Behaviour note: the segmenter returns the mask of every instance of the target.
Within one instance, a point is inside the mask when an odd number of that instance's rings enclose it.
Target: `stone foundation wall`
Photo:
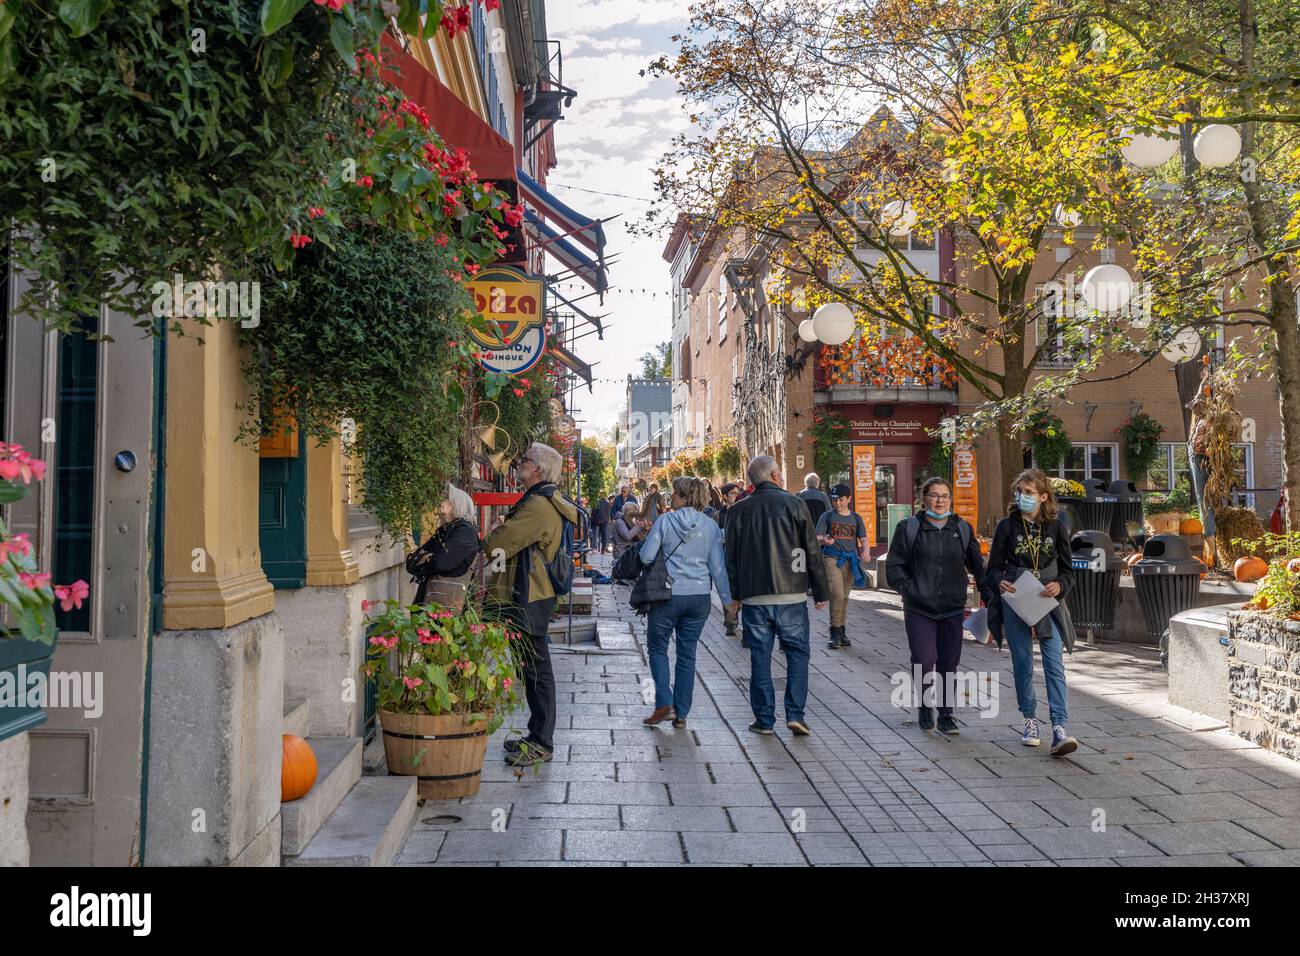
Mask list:
[[[29,847],[26,823],[28,800],[29,752],[29,734],[21,733],[0,742],[0,867],[29,866]]]
[[[1300,761],[1300,713],[1296,710],[1300,696],[1300,622],[1278,620],[1256,612],[1235,611],[1230,613],[1229,679],[1230,723],[1234,731],[1259,745]]]

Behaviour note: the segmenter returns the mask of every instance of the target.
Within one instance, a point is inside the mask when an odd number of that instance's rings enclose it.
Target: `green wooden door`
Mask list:
[[[259,534],[263,571],[275,588],[302,588],[305,584],[306,546],[305,535],[306,492],[305,454],[294,457],[260,458]]]

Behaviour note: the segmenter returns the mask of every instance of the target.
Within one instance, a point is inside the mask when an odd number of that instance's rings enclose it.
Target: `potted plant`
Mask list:
[[[1168,493],[1156,492],[1145,495],[1143,499],[1143,513],[1148,528],[1154,533],[1178,534],[1182,520],[1195,510],[1191,500],[1191,493],[1181,484]]]
[[[1067,523],[1071,529],[1077,529],[1081,527],[1079,520],[1082,513],[1080,509],[1086,503],[1086,491],[1082,484],[1072,479],[1056,477],[1049,477],[1049,481],[1061,509],[1067,516]]]
[[[1136,484],[1142,483],[1147,476],[1152,465],[1161,452],[1160,440],[1164,430],[1163,426],[1149,415],[1143,412],[1138,412],[1130,417],[1124,424],[1115,430],[1122,437],[1124,444],[1124,457],[1126,469],[1129,479]]]
[[[7,609],[9,627],[0,631],[0,741],[38,726],[46,720],[43,692],[32,693],[33,688],[46,687],[57,638],[54,607],[56,599],[64,611],[80,608],[90,589],[81,579],[70,585],[51,585],[50,574],[38,570],[34,549],[26,534],[11,534],[5,522],[0,519],[0,603]],[[24,498],[31,479],[42,480],[46,464],[30,456],[20,445],[0,443],[0,505],[11,504]],[[32,680],[39,673],[44,679]]]
[[[379,720],[383,731],[386,761],[390,774],[419,776],[419,793],[426,798],[444,799],[474,795],[479,789],[488,737],[504,722],[505,716],[518,705],[521,676],[519,633],[498,622],[484,620],[478,607],[469,603],[459,616],[436,604],[408,605],[392,600],[362,603],[364,612],[382,606],[386,609],[368,621],[367,661],[362,672],[377,683]]]

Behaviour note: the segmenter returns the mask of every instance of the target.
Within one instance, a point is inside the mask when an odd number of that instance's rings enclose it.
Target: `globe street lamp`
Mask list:
[[[853,334],[855,323],[853,312],[848,306],[840,302],[832,302],[820,306],[813,315],[811,325],[816,338],[827,345],[836,346],[841,345],[849,340]]]

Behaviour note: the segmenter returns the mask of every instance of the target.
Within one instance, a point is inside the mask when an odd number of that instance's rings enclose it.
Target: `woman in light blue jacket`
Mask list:
[[[639,554],[642,561],[649,565],[663,547],[673,598],[650,608],[648,613],[647,642],[650,666],[655,685],[655,711],[642,722],[649,727],[671,718],[674,728],[683,728],[692,702],[697,642],[710,612],[710,587],[717,589],[724,608],[731,603],[720,530],[717,523],[704,514],[708,494],[703,480],[693,477],[679,477],[672,481],[672,510],[656,519]],[[671,680],[667,649],[675,631],[676,639],[675,682]]]

